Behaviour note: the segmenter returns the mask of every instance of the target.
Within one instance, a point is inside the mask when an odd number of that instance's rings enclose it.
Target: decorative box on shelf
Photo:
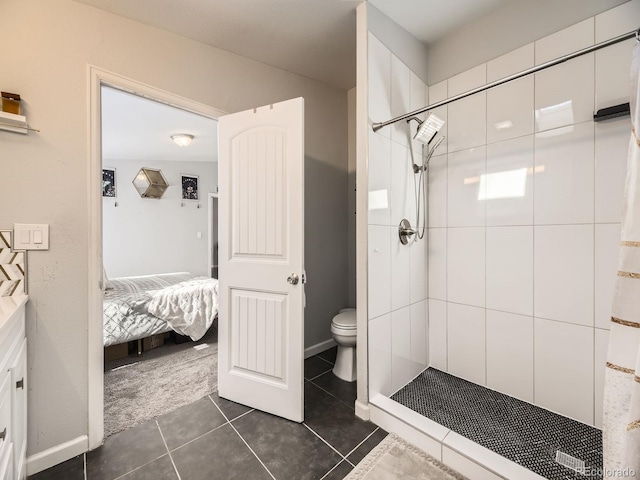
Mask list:
[[[21,115],[0,111],[0,130],[10,131],[15,133],[26,134],[28,133],[26,117]]]

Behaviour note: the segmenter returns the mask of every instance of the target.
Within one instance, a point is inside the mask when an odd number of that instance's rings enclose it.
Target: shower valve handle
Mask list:
[[[408,220],[403,219],[400,224],[398,230],[400,241],[403,245],[407,245],[410,241],[412,236],[416,234],[417,230],[413,229],[410,224]]]

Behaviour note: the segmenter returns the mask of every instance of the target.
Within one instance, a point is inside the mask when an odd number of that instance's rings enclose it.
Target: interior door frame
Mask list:
[[[88,311],[87,354],[88,416],[87,420],[88,448],[92,450],[102,445],[104,438],[104,381],[103,318],[102,305],[103,301],[102,278],[103,253],[102,248],[103,237],[102,226],[102,136],[101,113],[101,86],[108,86],[131,93],[193,113],[216,120],[227,113],[220,109],[185,98],[155,87],[100,68],[93,65],[88,65],[88,126],[89,132],[88,153],[89,163],[87,183],[88,217],[89,224],[88,251],[88,275],[87,279]]]
[[[213,229],[212,215],[214,208],[214,204],[219,197],[219,186],[217,186],[215,193],[211,192],[208,193],[208,257],[207,273],[212,273],[214,257],[213,259],[213,235],[212,237]],[[219,229],[218,231],[218,238],[219,236]]]

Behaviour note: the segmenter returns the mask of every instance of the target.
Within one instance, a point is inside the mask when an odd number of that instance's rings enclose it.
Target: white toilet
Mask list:
[[[331,329],[332,336],[338,347],[336,361],[332,372],[339,378],[346,381],[351,382],[356,381],[356,310],[352,308],[347,308],[339,311],[337,315],[332,318]]]

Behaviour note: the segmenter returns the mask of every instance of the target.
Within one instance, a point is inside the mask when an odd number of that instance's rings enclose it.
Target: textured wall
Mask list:
[[[306,201],[306,267],[308,274],[305,344],[310,345],[329,339],[332,314],[347,303],[347,234],[346,221],[347,151],[347,93],[341,90],[129,20],[68,0],[5,0],[0,3],[0,17],[13,20],[0,28],[0,57],[2,61],[2,90],[21,93],[28,122],[42,133],[25,136],[0,131],[0,192],[4,201],[0,202],[0,228],[10,228],[14,222],[51,224],[51,249],[31,255],[29,268],[31,300],[27,306],[27,330],[30,372],[28,454],[32,455],[87,433],[87,334],[88,194],[88,64],[92,65],[229,112],[233,112],[301,96],[305,97]]]
[[[104,159],[105,166],[116,168],[117,198],[103,198],[103,262],[109,278],[186,271],[199,275],[208,275],[208,234],[209,192],[216,193],[217,179],[217,162],[171,161],[160,161],[112,160]],[[170,185],[160,199],[141,198],[131,183],[142,166],[160,169]],[[198,175],[199,201],[182,200],[181,174]]]

